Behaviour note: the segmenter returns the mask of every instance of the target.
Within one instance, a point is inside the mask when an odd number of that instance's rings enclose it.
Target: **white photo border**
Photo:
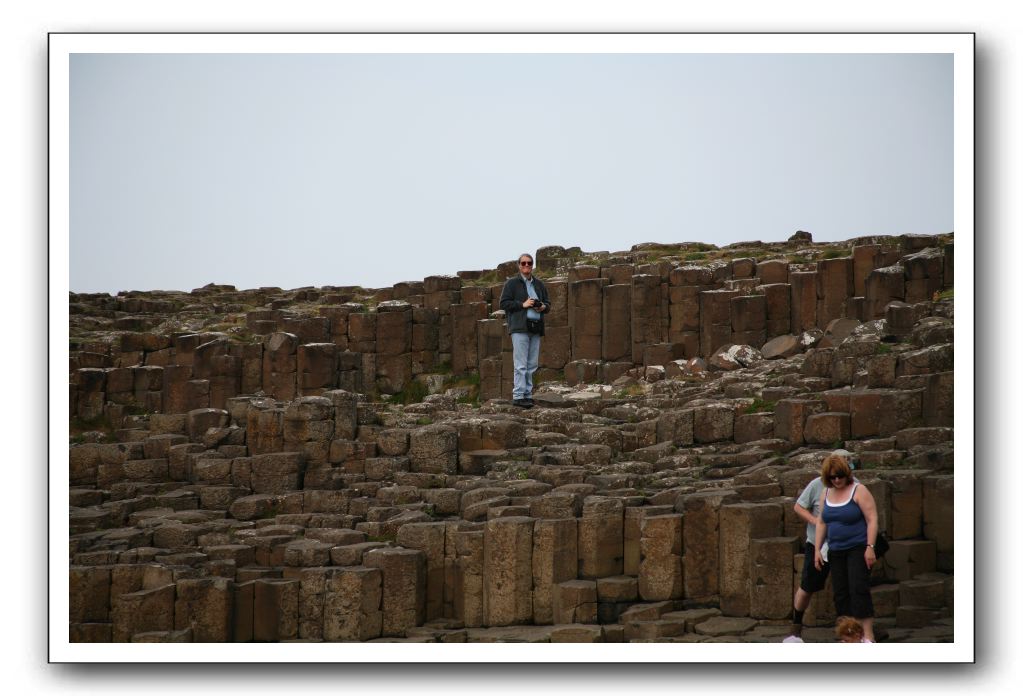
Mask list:
[[[481,33],[54,33],[49,36],[49,453],[49,658],[50,662],[189,663],[391,662],[414,663],[534,662],[539,663],[800,663],[813,662],[970,663],[975,661],[974,354],[974,145],[974,34],[964,33]],[[955,484],[955,639],[952,643],[871,645],[706,643],[576,644],[412,644],[378,643],[88,644],[68,642],[68,492],[66,352],[69,335],[69,123],[70,56],[76,53],[405,53],[731,53],[754,54],[789,53],[942,53],[954,56],[954,221],[957,277],[955,351],[955,456],[958,472]]]

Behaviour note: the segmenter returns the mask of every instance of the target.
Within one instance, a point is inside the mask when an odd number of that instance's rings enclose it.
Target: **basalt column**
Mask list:
[[[941,250],[936,248],[927,248],[921,251],[907,256],[902,259],[906,278],[905,301],[910,304],[928,301],[943,288],[944,257]]]
[[[668,338],[669,342],[684,345],[684,357],[690,358],[700,356],[700,329],[701,325],[700,304],[700,291],[713,289],[713,275],[710,270],[697,266],[682,266],[671,271],[669,275],[669,325]]]
[[[513,516],[490,520],[485,524],[484,539],[484,557],[483,594],[486,625],[495,626],[529,623],[533,616],[532,593],[532,580],[533,518]]]
[[[751,540],[779,536],[782,529],[782,507],[775,503],[740,503],[721,506],[719,519],[720,557],[719,561],[721,608],[724,615],[745,616],[750,614],[750,604]],[[782,574],[787,574],[787,563],[777,570]],[[759,564],[764,562],[764,558],[757,558]]]
[[[570,314],[573,360],[586,359],[597,360],[601,359],[603,287],[607,283],[607,279],[597,278],[576,281],[571,284],[570,300],[572,304]]]
[[[632,359],[631,317],[632,303],[632,286],[623,284],[604,285],[603,291],[602,318],[603,330],[601,356],[603,360],[610,362]]]
[[[554,370],[561,370],[570,361],[572,353],[572,343],[568,312],[568,284],[562,279],[552,279],[545,282],[550,302],[550,309],[544,317],[545,334],[541,342],[541,347],[539,359],[539,367]]]
[[[439,314],[438,310],[419,307],[413,307],[412,311],[411,358],[412,373],[416,375],[433,371],[437,363],[437,358],[439,343]]]
[[[649,516],[643,519],[640,526],[641,535],[640,542],[641,560],[638,570],[638,589],[640,597],[649,602],[682,598],[684,584],[682,554],[683,542],[682,536],[683,522],[682,514]]]
[[[268,336],[264,343],[263,360],[263,390],[280,400],[291,400],[297,396],[297,351],[299,343],[298,337],[293,334],[282,332],[278,332]]]
[[[768,340],[772,338],[790,333],[791,321],[791,286],[787,283],[772,283],[758,286],[755,290],[763,294],[765,306],[765,335]],[[767,264],[761,264],[762,268]]]
[[[163,412],[162,399],[162,385],[164,368],[160,366],[137,366],[132,368],[134,400],[149,412]],[[237,348],[244,348],[247,346],[237,346]]]
[[[723,505],[734,501],[737,497],[734,491],[726,489],[718,491],[705,491],[685,495],[682,500],[684,518],[683,531],[683,572],[685,597],[695,599],[709,599],[718,595],[720,588],[720,536],[719,511]]]
[[[772,537],[750,540],[750,573],[749,582],[750,604],[750,615],[755,618],[784,619],[791,615],[794,590],[791,569],[794,556],[800,548],[799,539],[795,537]]]
[[[460,374],[478,371],[479,349],[477,331],[478,322],[485,320],[488,314],[486,303],[481,301],[467,304],[451,305],[452,331],[451,364],[454,374]]]
[[[480,398],[484,400],[502,397],[502,349],[504,337],[506,330],[504,322],[499,319],[482,319],[477,322],[476,334],[477,338],[477,361],[480,377]]]
[[[900,265],[893,265],[875,269],[868,275],[865,286],[865,320],[870,320],[884,316],[886,307],[892,300],[904,300],[906,286],[904,268]]]
[[[644,360],[644,349],[651,344],[660,343],[665,340],[665,324],[662,319],[662,298],[660,275],[637,274],[632,276],[631,333],[632,342],[631,355],[633,364],[642,364]]]
[[[298,346],[297,358],[299,389],[302,394],[308,396],[320,395],[337,386],[337,357],[338,347],[333,343],[311,343]]]
[[[880,265],[881,249],[879,244],[853,246],[852,250],[853,264],[853,295],[857,297],[864,297],[866,293],[866,280],[870,273]]]
[[[700,346],[701,354],[705,357],[709,357],[719,348],[731,342],[732,336],[732,326],[730,312],[730,300],[739,295],[738,291],[730,290],[713,290],[700,292]]]
[[[413,311],[411,305],[404,301],[393,300],[380,303],[377,308],[376,333],[376,381],[378,389],[383,393],[391,394],[398,393],[411,380],[412,372],[411,356],[412,324]]]
[[[821,260],[818,264],[817,285],[817,327],[824,330],[832,320],[845,316],[846,299],[853,296],[854,288],[854,262],[852,257]]]
[[[75,413],[79,418],[91,420],[100,417],[103,412],[106,378],[105,370],[97,368],[81,368],[75,372],[76,383],[74,383],[77,407]],[[166,382],[164,389],[168,390]]]
[[[424,306],[429,309],[438,310],[438,352],[437,359],[438,363],[450,363],[452,346],[453,332],[451,312],[451,306],[458,303],[460,299],[461,278],[453,276],[430,276],[423,280]]]
[[[353,312],[358,310],[359,305],[352,303],[346,303],[338,306],[324,307],[320,307],[319,312],[320,316],[328,319],[330,330],[330,341],[337,346],[339,351],[343,351],[348,349],[348,323],[349,317]]]
[[[759,349],[766,341],[766,320],[767,312],[766,297],[762,295],[745,295],[734,297],[730,301],[730,313],[732,328],[732,334],[731,343],[739,345],[749,345]]]
[[[817,327],[817,271],[812,271],[790,272],[791,298],[791,332],[797,334]]]
[[[575,579],[577,574],[577,521],[574,517],[563,519],[536,519],[533,529],[532,570],[533,576],[533,623],[538,624],[549,624],[553,622],[553,588],[560,583],[569,580]]]

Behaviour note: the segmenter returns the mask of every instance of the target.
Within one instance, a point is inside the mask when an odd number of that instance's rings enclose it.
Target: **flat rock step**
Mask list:
[[[751,630],[757,625],[757,620],[743,617],[732,617],[716,616],[695,625],[694,631],[699,634],[713,637],[724,636],[740,636]]]
[[[555,393],[537,393],[533,395],[533,400],[536,407],[555,408],[573,408],[576,404],[571,401],[567,400],[559,394]]]

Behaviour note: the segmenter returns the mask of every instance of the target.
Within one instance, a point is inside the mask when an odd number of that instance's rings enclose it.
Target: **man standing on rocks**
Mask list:
[[[545,333],[543,315],[550,310],[549,296],[542,281],[533,277],[533,257],[529,254],[521,254],[518,260],[519,274],[507,280],[501,293],[500,306],[505,313],[508,331],[513,345],[513,404],[522,408],[532,408],[532,377],[538,366],[541,336]]]

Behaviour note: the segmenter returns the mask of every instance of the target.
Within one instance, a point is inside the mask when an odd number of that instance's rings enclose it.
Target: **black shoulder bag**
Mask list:
[[[874,547],[875,557],[879,559],[885,555],[889,549],[890,545],[884,531],[879,530],[876,538]]]

